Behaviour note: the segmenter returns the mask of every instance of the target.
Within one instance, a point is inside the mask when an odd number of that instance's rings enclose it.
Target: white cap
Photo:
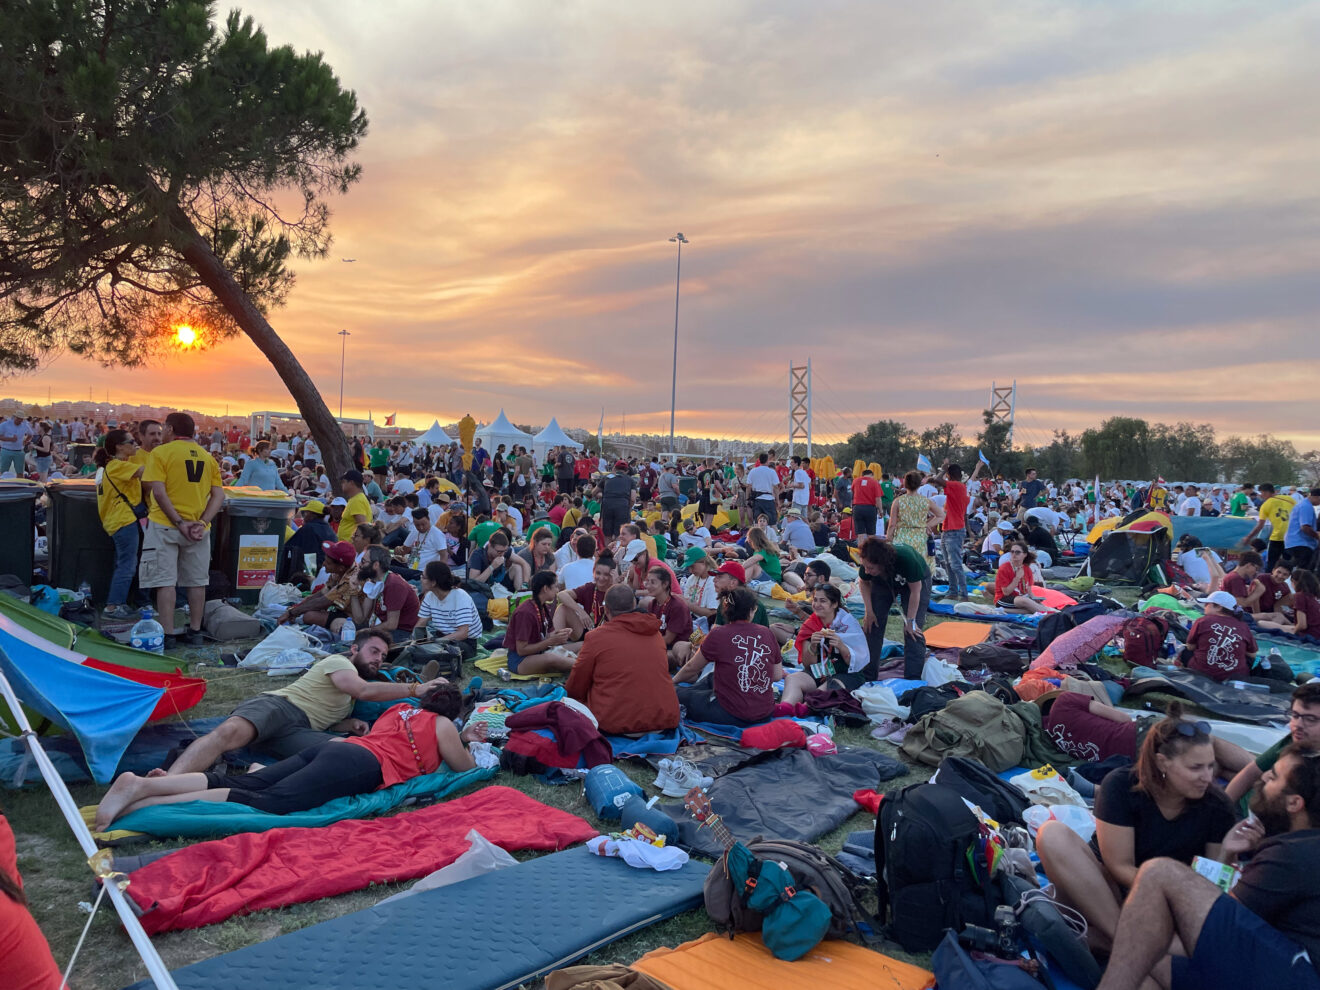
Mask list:
[[[646,543],[639,539],[634,539],[629,542],[625,550],[623,559],[623,563],[630,563],[642,553],[649,551]]]
[[[329,503],[329,507],[334,507],[338,506],[343,507],[347,507],[347,500],[341,496],[335,498]]]
[[[1226,591],[1218,590],[1203,598],[1199,598],[1197,601],[1203,604],[1214,604],[1230,610],[1235,610],[1238,606],[1237,601],[1233,595]]]

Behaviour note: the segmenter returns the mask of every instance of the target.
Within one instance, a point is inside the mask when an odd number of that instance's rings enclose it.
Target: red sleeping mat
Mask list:
[[[449,864],[470,847],[465,834],[474,827],[491,842],[507,850],[560,850],[598,834],[584,819],[546,805],[512,788],[491,786],[453,800],[386,818],[342,821],[322,828],[284,828],[199,843],[165,856],[129,873],[128,894],[143,912],[141,921],[148,934],[199,927],[251,912],[315,900],[364,888],[373,883],[416,879]]]

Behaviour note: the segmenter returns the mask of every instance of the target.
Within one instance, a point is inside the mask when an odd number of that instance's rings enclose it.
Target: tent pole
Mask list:
[[[21,704],[4,674],[0,670],[0,689],[28,748],[59,807],[85,855],[89,860],[98,853],[98,849],[73,797],[42,747],[26,716]],[[104,878],[103,883],[124,927],[138,952],[158,990],[177,990],[176,984],[119,886],[112,879]]]

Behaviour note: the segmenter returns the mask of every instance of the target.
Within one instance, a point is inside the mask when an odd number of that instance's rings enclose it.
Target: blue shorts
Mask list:
[[[512,673],[518,673],[519,667],[523,658],[511,650],[507,650],[506,667]]]
[[[1172,960],[1172,985],[1175,990],[1241,990],[1248,987],[1286,987],[1290,990],[1317,990],[1320,986],[1320,977],[1304,949],[1230,896],[1221,895],[1211,909],[1197,938],[1195,952],[1191,958],[1175,956]]]

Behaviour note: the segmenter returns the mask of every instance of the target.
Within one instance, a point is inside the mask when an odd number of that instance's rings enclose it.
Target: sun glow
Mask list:
[[[180,347],[187,348],[194,346],[197,341],[197,335],[195,330],[190,325],[184,324],[175,327],[175,341]]]

